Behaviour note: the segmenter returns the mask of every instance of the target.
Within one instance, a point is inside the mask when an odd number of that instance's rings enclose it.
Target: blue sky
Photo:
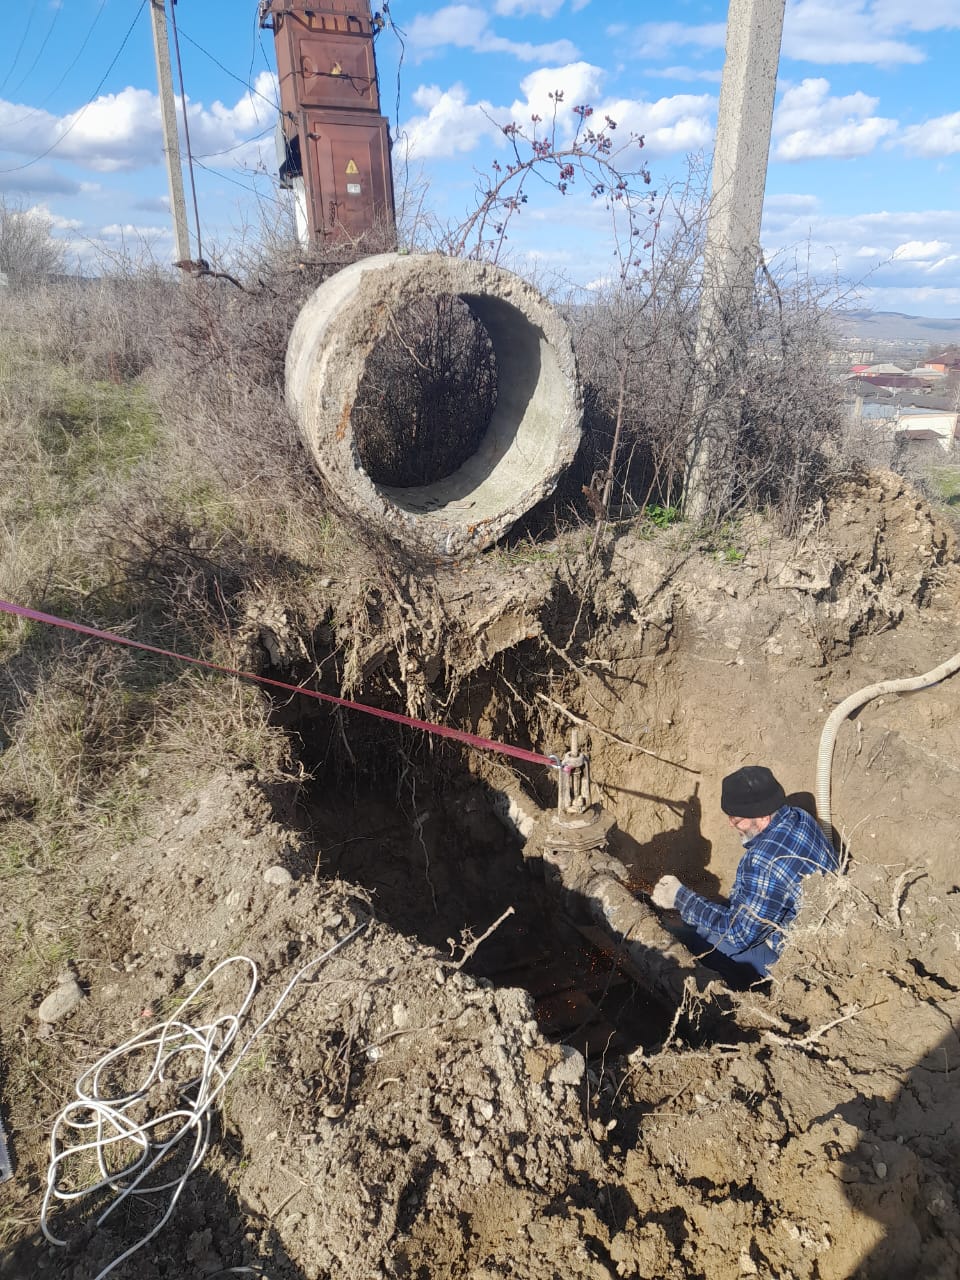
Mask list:
[[[800,254],[818,273],[858,284],[862,305],[926,315],[960,317],[960,2],[951,0],[788,0],[762,237],[768,256]],[[470,206],[478,175],[504,154],[503,122],[528,120],[560,88],[566,107],[587,102],[646,138],[643,158],[659,191],[683,175],[688,154],[709,155],[715,125],[727,5],[709,0],[498,0],[445,4],[430,0],[391,0],[391,13],[403,41],[388,26],[377,43],[383,107],[428,207],[441,219],[458,220]],[[138,251],[144,243],[162,259],[171,255],[149,14],[139,0],[21,0],[9,9],[0,59],[0,195],[47,211],[73,259],[92,262],[98,252]],[[256,0],[177,0],[193,147],[205,168],[196,169],[203,233],[208,245],[225,246],[278,207],[272,178],[276,85],[271,33],[258,30]],[[534,201],[510,229],[514,265],[585,282],[603,275],[611,252],[601,212],[575,192],[562,202]]]

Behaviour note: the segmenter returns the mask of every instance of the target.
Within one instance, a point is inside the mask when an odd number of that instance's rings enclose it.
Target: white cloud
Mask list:
[[[726,37],[726,23],[713,23],[697,25],[687,25],[677,22],[661,22],[657,23],[645,23],[636,28],[632,43],[637,54],[648,57],[663,57],[677,48],[691,46],[696,48],[712,50],[724,48]]]
[[[917,288],[925,279],[946,291],[960,289],[960,254],[953,250],[960,247],[960,211],[935,209],[900,212],[881,211],[844,217],[820,213],[811,215],[799,210],[795,217],[765,218],[762,239],[768,254],[773,255],[801,246],[813,273],[828,273],[850,282],[861,282],[873,306],[887,305],[881,295],[892,290]],[[948,314],[945,293],[935,307],[940,314]]]
[[[699,69],[682,65],[659,68],[645,68],[644,75],[649,77],[687,81],[698,81],[716,83],[720,83],[722,76],[722,69]]]
[[[676,95],[649,102],[630,100],[607,101],[601,109],[617,121],[619,129],[642,135],[646,152],[653,155],[688,152],[712,145],[714,136],[716,99],[710,95]]]
[[[58,231],[75,231],[81,229],[83,225],[82,221],[74,218],[68,218],[51,211],[46,205],[39,205],[28,211],[33,215],[40,216],[48,222],[52,228]]]
[[[40,220],[54,231],[76,230],[83,226],[81,222],[75,219],[66,218],[52,211],[46,203],[39,203],[31,206],[15,205],[8,209],[9,215],[15,219],[32,220]]]
[[[782,49],[784,57],[821,64],[867,64],[886,66],[922,63],[927,57],[922,47],[908,38],[916,33],[960,28],[960,9],[955,0],[787,0]],[[653,58],[670,58],[677,50],[689,48],[702,52],[724,48],[726,32],[725,23],[686,24],[674,21],[641,23],[631,31],[622,23],[607,29],[610,34],[620,39],[629,32],[633,54]]]
[[[167,195],[143,197],[136,200],[133,204],[133,208],[139,211],[169,214],[170,208],[170,197]]]
[[[960,13],[955,0],[924,0],[921,4],[914,0],[875,0],[872,12],[872,19],[879,31],[895,31],[902,28],[920,32],[960,28]]]
[[[0,175],[0,192],[21,193],[27,195],[75,195],[80,193],[84,185],[57,172],[53,165],[45,162],[21,171]],[[7,167],[0,163],[0,168]]]
[[[951,246],[946,242],[938,240],[928,241],[918,241],[914,240],[900,244],[894,251],[892,256],[894,260],[905,260],[917,263],[926,262],[940,257]]]
[[[162,134],[158,96],[150,91],[129,86],[116,93],[102,95],[82,109],[59,117],[42,110],[25,111],[24,105],[0,101],[0,150],[32,158],[50,150],[51,162],[67,160],[83,168],[103,173],[130,172],[162,161]],[[264,146],[272,156],[272,141],[244,143],[247,134],[270,129],[276,114],[265,100],[276,88],[276,77],[266,72],[258,76],[255,86],[263,97],[247,91],[232,108],[216,100],[209,108],[188,99],[187,106],[193,149],[198,154],[244,145],[226,154],[225,165],[242,168]],[[0,157],[0,171],[16,167]]]
[[[534,14],[546,18],[553,17],[563,5],[564,0],[495,0],[494,9],[497,14],[505,16],[523,16]]]
[[[471,103],[465,86],[458,84],[444,91],[437,86],[420,86],[413,99],[427,113],[413,118],[405,127],[413,155],[418,158],[445,157],[468,152],[485,139],[500,139],[503,124],[513,121],[526,128],[534,116],[540,117],[540,135],[550,128],[556,110],[558,138],[562,144],[572,137],[580,120],[571,108],[584,105],[593,106],[595,118],[602,122],[607,115],[617,123],[616,143],[628,147],[632,134],[643,134],[647,154],[684,152],[711,144],[715,101],[710,95],[677,95],[650,101],[607,98],[603,92],[605,72],[593,64],[580,61],[556,68],[540,68],[524,77],[520,84],[521,95],[510,106],[497,106],[485,101]]]
[[[601,68],[583,61],[577,61],[558,68],[542,68],[530,73],[521,80],[520,87],[523,97],[514,101],[507,113],[509,118],[525,124],[535,114],[548,121],[554,112],[555,100],[552,96],[562,92],[563,98],[558,112],[567,122],[571,134],[577,122],[569,108],[579,105],[599,106],[605,74]]]
[[[904,41],[890,38],[897,25],[879,29],[871,6],[863,0],[795,0],[787,6],[783,39],[783,52],[786,57],[823,64],[869,63],[884,66],[923,62],[925,57],[921,49]],[[924,0],[917,0],[916,8],[920,8]]]
[[[810,78],[785,90],[776,111],[773,126],[775,159],[793,161],[816,157],[848,157],[869,154],[879,142],[896,132],[897,121],[871,114],[879,101],[861,92],[831,98],[829,81],[822,78]]]
[[[403,127],[410,155],[414,159],[443,158],[471,151],[483,140],[502,139],[502,130],[496,119],[497,109],[487,102],[470,103],[465,87],[457,83],[444,92],[436,86],[420,86],[413,95],[415,103],[427,113],[414,117]],[[506,123],[508,118],[501,113],[501,123]]]
[[[870,304],[878,309],[917,315],[929,314],[951,317],[960,315],[960,287],[922,286],[871,288],[869,298]]]
[[[921,124],[909,127],[903,130],[901,140],[906,149],[914,155],[928,157],[955,154],[960,151],[960,111],[931,119]]]
[[[519,60],[562,63],[577,58],[577,49],[569,40],[563,39],[542,44],[512,41],[496,35],[490,26],[490,15],[483,9],[474,5],[456,4],[446,6],[431,14],[417,14],[407,29],[408,44],[416,59],[421,60],[447,47],[470,49],[478,53],[508,54]]]
[[[127,240],[148,241],[160,238],[172,238],[172,228],[164,226],[139,225],[129,223],[123,224],[115,223],[100,227],[99,234],[104,240]]]
[[[784,217],[816,213],[820,207],[820,201],[817,196],[807,193],[783,193],[767,196],[764,206],[765,213],[769,214],[773,213]]]

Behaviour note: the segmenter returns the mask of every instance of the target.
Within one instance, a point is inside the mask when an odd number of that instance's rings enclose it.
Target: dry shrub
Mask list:
[[[194,655],[224,657],[244,600],[262,581],[297,581],[332,544],[329,525],[283,409],[278,381],[288,325],[297,307],[275,289],[256,297],[223,281],[180,281],[149,266],[95,281],[63,281],[0,296],[3,338],[0,342],[0,589],[7,599]],[[240,723],[233,698],[197,697],[199,686],[182,680],[184,669],[5,617],[0,620],[0,721],[5,749],[0,760],[0,845],[11,858],[35,836],[38,848],[53,849],[122,816],[137,788],[127,768],[163,743],[196,741],[256,767],[277,757],[264,743],[266,718],[252,713],[260,695],[245,695]],[[189,317],[211,317],[214,331],[191,353]],[[276,340],[265,337],[264,313],[277,319]]]
[[[190,775],[199,770],[212,772],[226,768],[254,769],[261,780],[290,782],[293,771],[289,739],[285,731],[271,722],[272,706],[256,687],[239,679],[196,671],[181,673],[176,683],[168,686],[158,700],[148,747],[152,757],[170,767],[178,767]]]
[[[0,194],[0,272],[5,278],[7,287],[15,292],[28,288],[62,270],[64,258],[63,243],[54,237],[51,219],[40,208],[27,206],[23,201],[13,201]]]
[[[714,459],[717,473],[710,484],[710,507],[720,519],[740,509],[764,507],[772,512],[782,530],[796,530],[832,468],[843,420],[842,383],[829,370],[833,334],[827,294],[789,263],[780,265],[776,275],[764,268],[757,278],[753,307],[734,346],[735,357],[724,371],[719,397],[734,401],[733,429],[722,436]]]
[[[452,473],[478,449],[496,404],[496,365],[492,344],[484,326],[459,297],[440,295],[416,300],[390,319],[388,331],[369,356],[351,416],[360,459],[374,483],[397,486],[418,486],[432,483]]]
[[[660,197],[645,239],[635,242],[615,278],[598,288],[570,292],[564,306],[573,329],[585,397],[587,437],[591,453],[586,495],[593,514],[628,514],[652,504],[664,509],[680,505],[691,438],[702,424],[697,421],[698,385],[708,381],[708,409],[723,426],[712,443],[712,468],[705,507],[715,523],[743,508],[768,507],[784,528],[793,528],[830,468],[841,426],[840,386],[829,370],[833,311],[840,293],[834,284],[814,282],[802,262],[780,261],[758,269],[751,304],[722,318],[726,356],[712,372],[696,350],[708,203],[706,170],[693,161],[686,181]]]
[[[38,646],[34,660],[6,668],[3,728],[6,748],[0,758],[0,815],[6,820],[28,818],[37,823],[59,824],[76,820],[78,812],[113,782],[130,761],[152,716],[152,694],[160,677],[155,659],[85,641],[63,641],[54,657],[45,645]]]
[[[15,337],[19,350],[40,363],[48,363],[69,369],[74,376],[87,381],[120,384],[139,376],[155,362],[162,349],[169,315],[178,301],[179,285],[168,272],[146,264],[98,278],[72,277],[43,282],[3,299],[4,328]]]

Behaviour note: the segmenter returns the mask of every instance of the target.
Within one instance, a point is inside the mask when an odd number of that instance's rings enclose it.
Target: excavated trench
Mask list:
[[[499,794],[468,771],[459,749],[363,716],[350,716],[349,728],[324,708],[302,700],[275,704],[273,716],[288,734],[294,752],[313,780],[302,791],[296,819],[306,841],[299,873],[346,881],[367,890],[375,915],[394,929],[462,964],[464,972],[498,987],[522,988],[532,996],[537,1022],[545,1035],[593,1057],[650,1048],[663,1040],[673,1012],[622,967],[615,943],[573,917],[543,862],[497,814]]]

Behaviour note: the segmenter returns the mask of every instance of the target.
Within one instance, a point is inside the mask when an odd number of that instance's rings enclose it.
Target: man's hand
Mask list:
[[[672,875],[665,875],[658,880],[651,891],[650,897],[654,904],[664,910],[670,910],[674,908],[678,891],[681,887],[681,883],[678,878]]]

